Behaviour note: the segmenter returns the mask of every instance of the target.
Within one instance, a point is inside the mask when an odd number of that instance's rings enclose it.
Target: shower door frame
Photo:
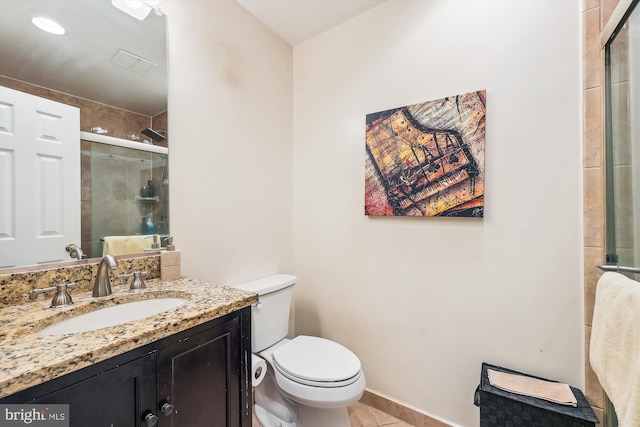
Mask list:
[[[135,151],[137,153],[143,152],[152,155],[166,156],[168,161],[168,149],[167,147],[127,140],[110,136],[80,131],[80,139],[86,141],[98,144],[97,146],[113,146]],[[161,179],[158,183],[158,190],[159,194],[155,197],[156,201],[163,204],[162,226],[157,223],[157,233],[160,237],[160,244],[165,244],[164,238],[169,236],[170,232],[169,193],[169,189],[164,187],[164,183]],[[93,258],[102,256],[102,244],[103,233],[94,229],[94,204],[90,201],[94,198],[91,190],[89,205],[90,217],[88,223],[91,225],[87,231],[87,236],[83,235],[83,240],[89,241],[91,245],[91,251],[89,252]],[[149,203],[153,198],[147,199],[136,195],[135,199],[140,201],[143,205]],[[125,221],[126,227],[130,231],[132,225],[130,220]],[[126,235],[133,234],[143,234],[141,233],[127,232]],[[163,174],[168,174],[168,169],[163,169]],[[93,179],[93,170],[91,174]]]
[[[603,62],[602,67],[604,71],[603,93],[604,105],[604,189],[605,202],[604,223],[604,262],[609,265],[618,265],[619,258],[616,252],[616,241],[615,198],[613,187],[615,182],[614,175],[614,158],[613,154],[614,144],[613,138],[612,111],[613,107],[612,100],[611,52],[610,51],[611,45],[637,6],[640,0],[620,0],[600,35]],[[604,427],[618,427],[618,420],[613,406],[607,396],[605,414]],[[640,268],[640,263],[634,261],[633,268]],[[637,253],[640,248],[635,248],[636,244],[634,242],[634,249]],[[634,258],[638,258],[637,254]]]
[[[605,189],[613,187],[614,181],[613,136],[612,115],[611,66],[610,49],[611,45],[637,6],[640,0],[620,0],[610,19],[601,34],[601,47],[603,51],[604,89],[604,116],[605,148],[604,153],[605,169]],[[614,191],[605,191],[605,253],[604,258],[606,265],[618,265],[618,255],[613,251],[616,247],[616,237],[614,232],[616,225],[614,208],[615,204]]]

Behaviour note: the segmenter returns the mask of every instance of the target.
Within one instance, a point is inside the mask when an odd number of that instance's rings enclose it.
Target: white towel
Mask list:
[[[488,378],[491,385],[509,392],[537,398],[564,405],[577,407],[577,400],[573,392],[568,384],[543,380],[522,375],[512,374],[488,369]]]
[[[104,236],[103,255],[109,254],[114,255],[125,255],[142,253],[145,249],[150,249],[153,242],[153,235],[133,235],[129,236]]]
[[[615,272],[607,272],[602,275],[597,284],[590,347],[590,363],[604,390],[613,404],[619,421],[619,427],[640,427],[640,283]]]

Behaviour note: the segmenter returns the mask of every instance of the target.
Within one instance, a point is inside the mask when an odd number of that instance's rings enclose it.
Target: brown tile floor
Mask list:
[[[361,403],[357,403],[348,408],[352,427],[376,427],[381,426],[404,427],[413,427],[412,425],[407,423],[370,406]]]
[[[351,424],[352,427],[378,427],[382,426],[389,427],[413,427],[412,425],[398,419],[374,408],[361,403],[356,403],[348,408]],[[253,427],[261,427],[254,414],[253,423]]]

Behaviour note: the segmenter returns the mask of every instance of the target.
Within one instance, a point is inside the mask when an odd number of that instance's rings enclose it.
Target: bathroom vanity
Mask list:
[[[0,403],[69,404],[70,426],[156,426],[186,427],[210,426],[251,427],[250,336],[250,305],[257,301],[257,295],[228,287],[190,279],[180,279],[172,282],[150,281],[142,292],[132,294],[125,289],[117,289],[112,296],[98,299],[85,295],[74,296],[75,305],[58,310],[48,309],[45,301],[0,309],[0,351],[4,355],[0,367]],[[74,334],[46,335],[39,332],[51,323],[108,305],[123,304],[134,300],[177,297],[187,299],[183,305],[134,322]],[[13,329],[8,332],[6,316],[14,316]]]

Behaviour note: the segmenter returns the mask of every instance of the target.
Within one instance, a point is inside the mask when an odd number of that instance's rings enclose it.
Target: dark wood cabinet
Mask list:
[[[246,308],[94,365],[1,399],[1,403],[69,404],[70,427],[146,427],[152,425],[160,427],[250,427],[251,423],[250,344],[250,309]]]
[[[146,426],[142,419],[153,411],[155,407],[155,400],[156,354],[153,353],[122,365],[40,397],[34,399],[29,403],[40,404],[69,404],[70,427],[85,427],[90,425],[98,427],[135,426]]]
[[[160,415],[159,427],[213,427],[218,426],[237,427],[241,425],[236,413],[241,403],[240,383],[241,361],[239,347],[235,343],[240,341],[239,329],[236,319],[158,350],[158,395],[161,406],[168,402],[174,408],[169,415]]]

